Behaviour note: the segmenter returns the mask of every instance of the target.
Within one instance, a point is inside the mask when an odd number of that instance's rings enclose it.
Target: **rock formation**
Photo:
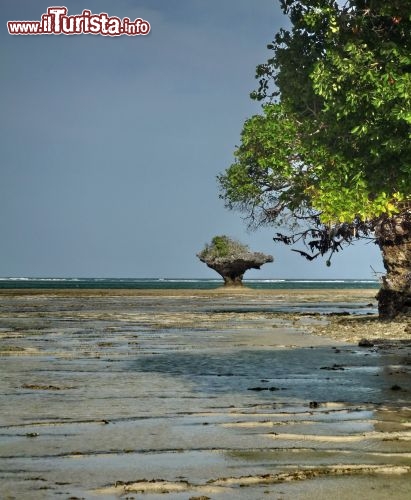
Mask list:
[[[244,273],[250,269],[259,269],[263,264],[274,261],[273,257],[259,252],[251,252],[248,247],[224,235],[214,237],[210,245],[206,244],[205,248],[196,256],[204,263],[223,277],[225,286],[243,286],[242,280]]]

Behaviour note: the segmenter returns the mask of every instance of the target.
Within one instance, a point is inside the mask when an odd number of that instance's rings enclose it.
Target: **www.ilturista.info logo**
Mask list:
[[[14,35],[29,35],[62,34],[69,35],[90,34],[108,36],[117,36],[126,35],[130,36],[143,35],[147,35],[151,29],[149,21],[138,18],[133,21],[126,17],[122,19],[108,16],[107,13],[93,14],[88,10],[83,10],[81,15],[67,16],[68,9],[63,6],[54,6],[48,8],[47,13],[43,14],[40,21],[8,21],[7,24],[9,34]]]

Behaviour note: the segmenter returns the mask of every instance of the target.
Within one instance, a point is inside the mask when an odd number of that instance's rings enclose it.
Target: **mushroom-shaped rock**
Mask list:
[[[259,269],[263,264],[274,261],[273,257],[259,252],[251,252],[247,246],[242,244],[224,235],[222,236],[217,236],[213,238],[211,244],[207,244],[203,250],[196,256],[209,267],[217,272],[223,277],[225,286],[242,286],[242,281],[244,273],[250,269]]]

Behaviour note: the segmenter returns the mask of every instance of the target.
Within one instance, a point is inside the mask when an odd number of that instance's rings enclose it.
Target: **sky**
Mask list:
[[[384,268],[375,244],[352,246],[335,256],[331,267],[326,267],[324,260],[309,262],[283,246],[272,242],[276,228],[266,228],[249,233],[240,213],[228,211],[219,197],[216,175],[224,171],[233,161],[233,155],[245,119],[259,112],[259,105],[248,97],[256,87],[255,67],[271,56],[266,47],[280,27],[288,24],[275,0],[65,0],[69,15],[79,15],[85,9],[118,17],[141,18],[150,22],[151,30],[147,36],[56,35],[26,36],[9,36],[6,23],[11,20],[39,20],[53,2],[40,0],[2,0],[0,14],[1,93],[0,178],[0,277],[123,277],[214,278],[216,274],[197,259],[196,255],[214,235],[226,234],[249,245],[251,249],[274,255],[275,261],[245,275],[249,278],[302,278],[307,279],[372,278]]]

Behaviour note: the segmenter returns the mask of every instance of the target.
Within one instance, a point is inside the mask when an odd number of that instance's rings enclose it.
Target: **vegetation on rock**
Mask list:
[[[232,239],[225,235],[213,237],[211,244],[206,244],[204,249],[199,253],[199,257],[210,259],[230,257],[238,256],[249,252],[249,247],[243,244],[236,240]]]
[[[223,277],[225,286],[241,286],[244,273],[250,269],[260,269],[261,265],[273,261],[273,257],[259,252],[251,252],[248,246],[243,244],[236,240],[232,239],[225,235],[216,236],[212,239],[211,244],[206,244],[203,250],[197,254],[197,257],[209,267],[213,269]]]

